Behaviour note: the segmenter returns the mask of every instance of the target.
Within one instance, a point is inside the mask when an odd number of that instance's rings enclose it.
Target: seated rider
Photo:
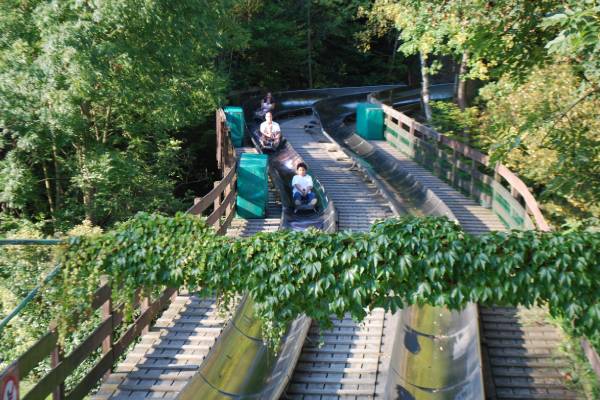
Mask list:
[[[275,148],[279,145],[281,138],[281,131],[280,127],[278,123],[273,121],[272,113],[268,111],[265,115],[266,120],[260,124],[260,128],[261,136],[260,140],[262,146],[272,147]]]
[[[267,112],[272,112],[275,107],[275,104],[273,100],[271,92],[268,92],[266,96],[261,101],[260,109],[255,113],[259,117],[265,117]]]
[[[308,204],[312,206],[315,206],[317,202],[316,196],[312,189],[313,189],[313,181],[310,175],[307,175],[307,165],[301,162],[296,166],[297,174],[292,178],[293,196],[294,202],[297,207],[303,204]]]

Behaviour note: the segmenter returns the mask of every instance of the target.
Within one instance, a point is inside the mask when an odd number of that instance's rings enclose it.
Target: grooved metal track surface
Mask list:
[[[581,389],[574,384],[568,382],[568,371],[571,361],[560,349],[564,339],[560,329],[547,321],[547,312],[540,308],[527,309],[520,307],[479,307],[480,314],[482,349],[486,371],[486,398],[498,400],[519,399],[584,399]],[[372,145],[389,157],[394,159],[404,169],[409,171],[417,180],[436,193],[448,206],[459,221],[464,230],[472,234],[481,234],[493,230],[502,231],[506,228],[492,211],[479,205],[474,200],[469,199],[416,163],[386,141],[369,141]]]
[[[380,392],[381,377],[389,363],[389,359],[382,355],[382,349],[389,345],[394,337],[388,323],[391,316],[376,308],[361,325],[348,318],[334,320],[334,329],[320,332],[317,326],[312,326],[284,398],[294,399],[371,399],[377,397]],[[375,220],[389,217],[393,214],[388,204],[378,192],[375,185],[367,181],[353,166],[353,162],[323,135],[315,130],[311,133],[305,132],[304,126],[311,123],[312,117],[300,117],[281,122],[283,134],[308,165],[310,174],[317,177],[322,183],[328,195],[333,201],[338,214],[339,230],[367,231]]]
[[[163,314],[127,355],[126,359],[105,379],[99,390],[92,398],[96,400],[149,399],[174,399],[196,372],[229,319],[231,314],[222,315],[218,312],[215,298],[201,298],[193,294],[180,293]],[[271,187],[266,219],[245,220],[235,218],[227,232],[227,236],[248,236],[261,231],[276,231],[280,226],[281,204],[277,193]],[[253,149],[241,149],[241,151],[253,151]]]

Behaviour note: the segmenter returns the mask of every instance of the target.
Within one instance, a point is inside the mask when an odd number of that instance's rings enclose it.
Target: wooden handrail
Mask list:
[[[408,133],[416,140],[428,145],[432,141],[437,146],[442,145],[446,146],[453,150],[452,159],[449,161],[455,166],[452,168],[464,170],[457,165],[459,163],[458,155],[462,156],[487,168],[491,168],[489,157],[477,150],[463,143],[448,137],[420,123],[401,112],[385,104],[380,104],[386,116],[385,120],[386,126],[402,129],[402,125],[406,125],[409,128]],[[507,182],[509,192],[515,197],[519,196],[524,200],[526,211],[532,215],[538,229],[542,231],[549,231],[550,227],[543,216],[536,200],[522,180],[505,166],[499,163],[492,167],[496,175],[494,178],[498,183],[502,183],[500,178],[502,178]],[[436,156],[441,156],[438,150]]]
[[[115,342],[113,336],[115,329],[123,323],[123,305],[113,308],[111,287],[104,278],[91,300],[92,311],[101,308],[103,318],[94,331],[76,348],[68,354],[64,356],[58,337],[56,326],[52,325],[46,334],[0,374],[0,383],[6,375],[17,374],[20,379],[27,377],[36,366],[48,357],[52,358],[52,369],[23,396],[23,400],[32,400],[44,398],[51,394],[54,400],[84,398],[103,376],[108,374],[117,360],[126,352],[129,346],[138,337],[145,332],[152,321],[170,302],[177,292],[174,288],[165,290],[159,298],[152,302],[147,299],[139,299],[137,295],[135,301],[140,310],[140,315]],[[223,177],[207,195],[198,199],[188,212],[195,215],[203,214],[213,204],[213,209],[206,221],[215,227],[219,234],[224,234],[235,214],[236,186],[237,175],[235,150],[229,138],[225,115],[222,109],[216,111],[217,139],[217,160],[223,172]],[[99,348],[103,349],[101,358],[69,392],[65,393],[64,382],[83,361],[87,359]]]
[[[21,399],[25,400],[32,400],[44,398],[51,394],[54,400],[67,399],[83,399],[88,393],[104,375],[110,371],[115,361],[126,352],[128,346],[168,303],[177,290],[168,289],[156,300],[131,324],[115,345],[106,341],[123,321],[123,305],[114,310],[110,307],[103,307],[111,302],[112,291],[109,283],[103,283],[99,289],[95,292],[91,301],[92,311],[102,307],[103,318],[94,331],[78,346],[68,354],[64,356],[59,342],[56,324],[51,324],[50,330],[5,370],[0,375],[0,380],[5,374],[17,371],[20,379],[27,377],[34,368],[45,359],[51,356],[52,360],[52,369],[37,382]],[[87,359],[101,346],[103,357],[82,379],[70,392],[65,394],[64,387],[64,382],[83,361]],[[110,362],[103,361],[110,353]]]
[[[201,198],[196,201],[193,206],[188,209],[187,212],[194,215],[200,215],[213,204],[216,199],[222,194],[229,185],[237,179],[236,170],[235,168],[230,168],[225,174],[224,178],[207,194]]]

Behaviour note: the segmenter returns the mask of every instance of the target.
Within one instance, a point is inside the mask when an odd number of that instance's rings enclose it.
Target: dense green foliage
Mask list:
[[[6,247],[2,246],[0,250],[0,318],[4,317],[16,307],[19,303],[53,268],[53,250],[47,246],[25,246]],[[48,303],[42,297],[38,297],[29,305],[19,315],[0,336],[0,370],[27,349],[40,337],[47,331],[51,316],[47,313]],[[24,226],[14,233],[16,237],[41,238],[40,232],[32,226]]]
[[[0,43],[0,127],[4,130],[0,146],[0,200],[5,212],[32,219],[54,221],[57,229],[73,226],[85,218],[96,224],[105,225],[129,217],[139,210],[172,210],[180,207],[172,196],[174,181],[179,175],[178,158],[180,142],[170,133],[178,129],[199,124],[218,107],[226,86],[225,76],[215,67],[215,59],[224,45],[233,49],[240,44],[227,10],[230,5],[227,1],[161,3],[120,0],[95,3],[68,1],[5,1],[0,4],[0,29],[3,33]]]
[[[258,234],[248,238],[234,239],[218,236],[201,219],[180,214],[172,218],[148,214],[140,214],[113,231],[94,237],[74,238],[62,258],[63,271],[60,301],[63,319],[76,310],[85,309],[102,273],[110,275],[115,287],[123,286],[123,290],[118,292],[121,300],[131,299],[135,290],[141,287],[152,289],[162,285],[219,290],[227,298],[246,290],[255,298],[257,315],[264,320],[268,336],[275,339],[291,320],[303,313],[327,326],[331,314],[342,315],[348,311],[357,320],[363,319],[368,308],[381,307],[394,311],[406,304],[429,304],[459,309],[468,302],[483,304],[522,304],[526,306],[547,304],[552,314],[570,319],[579,333],[593,334],[600,328],[600,305],[597,301],[600,277],[597,261],[600,257],[600,233],[573,231],[562,233],[519,232],[493,233],[476,237],[464,233],[459,226],[444,218],[425,218],[407,217],[379,222],[368,233],[346,232],[328,234],[314,230],[303,232],[282,231]],[[67,329],[68,320],[61,325]]]
[[[526,1],[520,0],[501,0],[492,2],[476,0],[455,0],[451,1],[435,0],[400,0],[394,1],[378,0],[373,3],[372,8],[362,11],[369,19],[369,29],[364,33],[377,34],[396,28],[402,43],[398,49],[407,54],[415,54],[420,53],[427,58],[442,55],[453,56],[458,63],[465,54],[467,71],[460,79],[471,78],[487,79],[491,77],[499,77],[506,73],[523,77],[531,67],[544,61],[548,56],[543,46],[556,35],[558,29],[545,29],[540,25],[544,16],[557,10],[564,2],[560,0]]]
[[[214,137],[207,134],[213,124],[209,117],[224,100],[228,89],[246,89],[258,86],[276,89],[365,84],[401,79],[405,71],[401,57],[394,57],[393,35],[372,42],[373,52],[359,52],[354,36],[362,29],[355,10],[367,1],[342,2],[335,0],[300,2],[288,0],[275,2],[230,0],[205,2],[186,0],[175,4],[134,0],[113,0],[100,2],[7,0],[0,3],[0,140],[0,210],[3,214],[34,221],[46,221],[45,232],[64,231],[86,219],[99,226],[107,227],[142,210],[174,211],[183,208],[181,198],[190,189],[201,195],[201,188],[210,185],[203,170],[214,165]]]
[[[0,316],[4,317],[16,307],[36,285],[41,284],[46,276],[56,267],[57,256],[60,252],[56,246],[31,245],[27,246],[0,246]],[[53,280],[42,288],[42,294],[35,297],[0,333],[0,370],[22,354],[47,332],[51,321],[56,317],[56,301],[58,297]],[[94,317],[80,322],[78,329],[65,340],[65,350],[69,352],[83,341],[97,326],[100,317]],[[20,229],[3,231],[7,238],[43,238],[43,234],[38,226],[21,222]],[[102,230],[83,224],[72,229],[66,234],[76,236],[101,234]],[[67,388],[83,376],[83,372],[91,367],[92,362],[88,361],[81,366],[67,379]],[[35,369],[28,379],[34,381],[50,369],[49,360],[45,360]],[[6,223],[3,227],[11,225]]]
[[[559,64],[534,70],[524,83],[516,85],[504,79],[483,89],[480,96],[486,105],[486,110],[482,115],[478,134],[480,143],[489,148],[494,157],[501,160],[538,189],[538,198],[544,202],[544,211],[558,223],[576,219],[582,219],[600,216],[600,122],[595,115],[600,105],[600,97],[590,97],[579,99],[580,94],[574,89],[583,83],[567,64]],[[573,102],[578,102],[577,106],[567,109]]]
[[[385,35],[379,40],[368,40],[371,52],[359,51],[357,37],[362,29],[362,20],[357,17],[357,8],[370,2],[363,0],[344,1],[336,0],[322,0],[302,1],[284,0],[280,1],[252,1],[237,9],[241,28],[245,30],[250,39],[248,46],[239,51],[231,51],[227,61],[227,69],[231,71],[232,87],[242,90],[257,86],[274,90],[373,84],[401,81],[407,72],[403,57],[395,57],[394,46],[394,35]]]
[[[596,112],[600,99],[600,57],[598,43],[600,35],[600,6],[595,0],[543,1],[503,0],[493,2],[474,0],[443,1],[439,0],[401,1],[377,0],[365,13],[369,18],[368,34],[396,29],[402,41],[400,48],[406,54],[420,53],[438,60],[440,56],[451,57],[455,63],[458,82],[456,95],[459,108],[446,104],[434,104],[431,124],[442,132],[480,148],[491,155],[493,160],[502,161],[534,188],[536,196],[542,203],[542,210],[554,225],[569,223],[597,224],[600,213],[600,181],[600,139]],[[465,98],[461,101],[461,82],[475,78],[485,83],[473,108],[466,108]],[[436,71],[435,61],[429,69],[430,74]],[[462,94],[466,97],[464,84]]]

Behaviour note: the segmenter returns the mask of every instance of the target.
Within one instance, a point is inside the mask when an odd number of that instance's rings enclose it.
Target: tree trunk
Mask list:
[[[44,184],[47,198],[50,212],[52,216],[52,220],[56,219],[55,218],[55,210],[52,192],[49,175],[47,166],[45,161],[43,161],[42,164],[42,168],[44,176]]]
[[[82,197],[84,208],[85,219],[89,221],[93,224],[95,223],[93,216],[92,210],[93,200],[93,188],[88,183],[84,181],[79,189],[82,191]],[[85,161],[85,150],[83,145],[75,145],[78,163],[78,168],[80,172],[84,169]]]
[[[55,184],[55,205],[57,210],[61,208],[62,196],[61,173],[58,156],[58,152],[56,144],[55,139],[52,145],[53,157],[54,168]]]
[[[308,78],[309,88],[313,88],[312,65],[312,52],[311,29],[311,0],[307,0],[307,42],[308,64]]]
[[[456,104],[457,101],[458,93],[458,86],[460,77],[459,74],[459,69],[460,65],[455,61],[457,60],[453,60],[453,72],[454,76],[453,87],[453,100]]]
[[[399,35],[396,35],[395,41],[394,43],[391,61],[388,71],[388,75],[391,82],[392,82],[394,77],[393,74],[393,69],[395,64],[396,56],[398,51],[399,39]]]
[[[107,109],[106,116],[105,125],[103,134],[102,139],[102,143],[105,144],[107,143],[109,134],[110,123],[112,108],[110,104]]]
[[[469,56],[467,51],[464,51],[462,57],[459,69],[457,78],[458,82],[457,95],[457,103],[460,109],[463,111],[467,108],[466,88],[466,80],[464,77],[467,72],[467,65]]]
[[[431,121],[432,113],[430,102],[430,93],[429,89],[430,85],[429,73],[427,70],[427,56],[424,56],[421,52],[420,57],[421,66],[422,84],[422,96],[423,110],[427,121]]]
[[[90,223],[94,224],[95,222],[93,218],[92,207],[92,200],[93,198],[92,189],[88,187],[84,187],[82,190],[83,194],[83,202],[84,206],[85,218],[86,220],[90,221]]]

